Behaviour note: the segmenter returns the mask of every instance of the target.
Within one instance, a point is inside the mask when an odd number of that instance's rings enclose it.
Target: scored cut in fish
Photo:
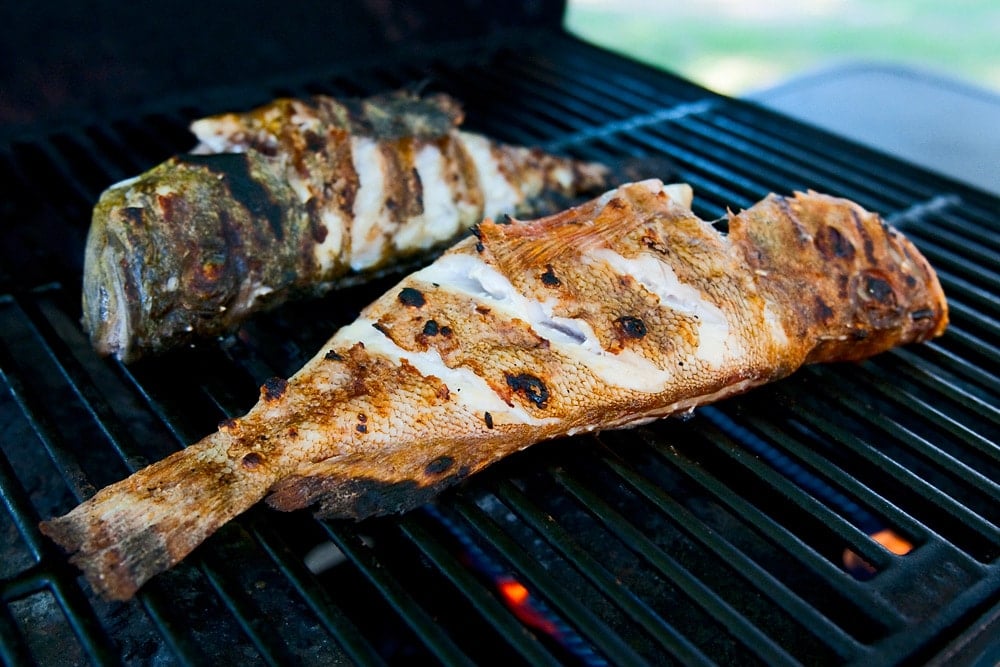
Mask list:
[[[731,214],[726,235],[691,213],[691,188],[653,180],[622,186],[578,207],[534,221],[484,222],[430,265],[404,278],[342,329],[292,378],[266,381],[257,406],[199,442],[103,490],[64,516],[42,523],[42,531],[68,550],[93,587],[108,598],[127,599],[150,577],[178,562],[216,529],[263,498],[281,511],[314,506],[320,516],[357,518],[406,510],[506,455],[543,440],[593,430],[625,427],[681,412],[786,376],[805,363],[863,359],[892,347],[941,335],[947,324],[947,304],[933,269],[907,239],[876,215],[851,202],[815,193],[770,197],[738,214]]]
[[[540,150],[501,144],[458,128],[464,116],[458,102],[444,94],[418,97],[402,92],[359,100],[338,100],[324,96],[301,99],[280,99],[245,113],[228,113],[195,121],[190,128],[200,142],[190,154],[176,156],[141,175],[107,188],[95,207],[86,245],[83,284],[83,323],[97,351],[129,362],[193,339],[229,333],[251,314],[275,307],[291,298],[318,295],[351,278],[369,277],[398,266],[401,259],[442,247],[482,218],[559,211],[571,197],[596,194],[612,186],[607,166],[546,154]]]

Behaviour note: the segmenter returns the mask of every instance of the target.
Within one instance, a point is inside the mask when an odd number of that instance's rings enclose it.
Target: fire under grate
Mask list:
[[[168,100],[146,112],[9,140],[0,147],[0,200],[5,236],[0,263],[0,379],[0,661],[11,664],[370,664],[412,662],[534,664],[899,664],[984,656],[1000,627],[1000,412],[998,394],[1000,200],[741,102],[731,100],[557,33],[524,31],[516,38],[452,47],[423,61],[375,63],[371,68],[199,100]],[[635,429],[545,443],[502,461],[426,507],[403,516],[354,523],[317,521],[304,512],[285,515],[259,507],[223,528],[177,568],[153,579],[130,604],[101,602],[37,529],[38,520],[64,512],[102,486],[212,431],[220,420],[246,411],[265,377],[289,375],[395,277],[258,317],[237,336],[128,367],[95,357],[78,325],[82,249],[91,207],[102,189],[191,146],[186,122],[210,112],[253,105],[277,95],[362,95],[410,85],[452,93],[466,104],[468,127],[506,141],[535,144],[590,159],[666,156],[696,192],[696,213],[711,220],[773,192],[814,189],[854,199],[904,229],[937,268],[951,305],[952,327],[943,338],[855,365],[811,367],[782,382],[680,418]],[[896,554],[869,537],[886,528],[906,540],[907,553]]]

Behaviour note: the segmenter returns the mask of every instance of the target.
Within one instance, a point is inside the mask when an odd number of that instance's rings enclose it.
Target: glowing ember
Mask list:
[[[501,593],[508,602],[515,605],[523,605],[528,599],[530,594],[526,588],[518,582],[510,580],[499,582],[498,586]]]
[[[913,544],[891,529],[886,528],[869,535],[873,540],[880,544],[893,554],[900,556],[908,554],[913,548]],[[845,549],[842,558],[846,569],[855,577],[861,579],[867,579],[875,575],[877,570],[860,556],[851,549]]]
[[[498,590],[507,606],[522,623],[539,630],[555,638],[560,634],[559,629],[554,622],[547,617],[543,610],[532,603],[530,592],[519,582],[510,578],[502,578],[497,581]]]

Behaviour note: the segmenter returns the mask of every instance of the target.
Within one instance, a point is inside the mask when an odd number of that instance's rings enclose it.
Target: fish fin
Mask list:
[[[176,453],[102,490],[67,514],[41,523],[39,529],[69,553],[71,562],[81,569],[90,585],[105,599],[127,600],[151,577],[173,566],[225,523],[247,509],[263,496],[270,483],[264,475],[258,479],[244,471],[233,471],[226,456],[226,439],[217,433],[200,442]]]
[[[484,242],[505,266],[506,275],[516,275],[517,266],[530,267],[543,266],[557,261],[565,255],[579,256],[595,249],[614,246],[616,241],[649,224],[652,217],[669,211],[675,214],[690,214],[691,188],[685,184],[665,185],[656,178],[644,181],[623,185],[591,201],[556,214],[530,221],[519,221],[510,225],[487,220],[479,225]]]

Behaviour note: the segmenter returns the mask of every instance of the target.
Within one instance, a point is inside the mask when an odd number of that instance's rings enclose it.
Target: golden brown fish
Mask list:
[[[787,375],[805,363],[862,359],[894,346],[938,336],[947,325],[946,302],[934,272],[912,244],[877,216],[848,201],[814,193],[771,197],[730,219],[726,235],[690,212],[690,187],[647,181],[618,188],[584,205],[547,218],[504,225],[488,221],[430,265],[408,276],[343,328],[294,377],[265,382],[259,402],[245,417],[224,422],[216,433],[104,490],[65,516],[43,523],[41,529],[69,551],[92,585],[108,598],[127,599],[150,577],[178,562],[216,529],[263,498],[282,511],[316,505],[319,515],[360,518],[412,508],[443,488],[520,449],[549,438],[599,429],[624,427],[685,411]]]
[[[548,155],[539,150],[499,144],[479,135],[458,130],[463,114],[456,101],[442,94],[419,98],[403,92],[360,100],[337,100],[320,95],[309,99],[281,99],[246,113],[215,116],[194,122],[191,129],[200,141],[192,154],[177,156],[145,173],[107,189],[96,205],[86,246],[83,285],[83,322],[97,351],[128,361],[200,337],[228,333],[253,313],[275,307],[293,297],[321,294],[350,276],[371,275],[406,258],[451,241],[483,217],[559,210],[545,207],[548,200],[598,193],[612,186],[606,166]]]

